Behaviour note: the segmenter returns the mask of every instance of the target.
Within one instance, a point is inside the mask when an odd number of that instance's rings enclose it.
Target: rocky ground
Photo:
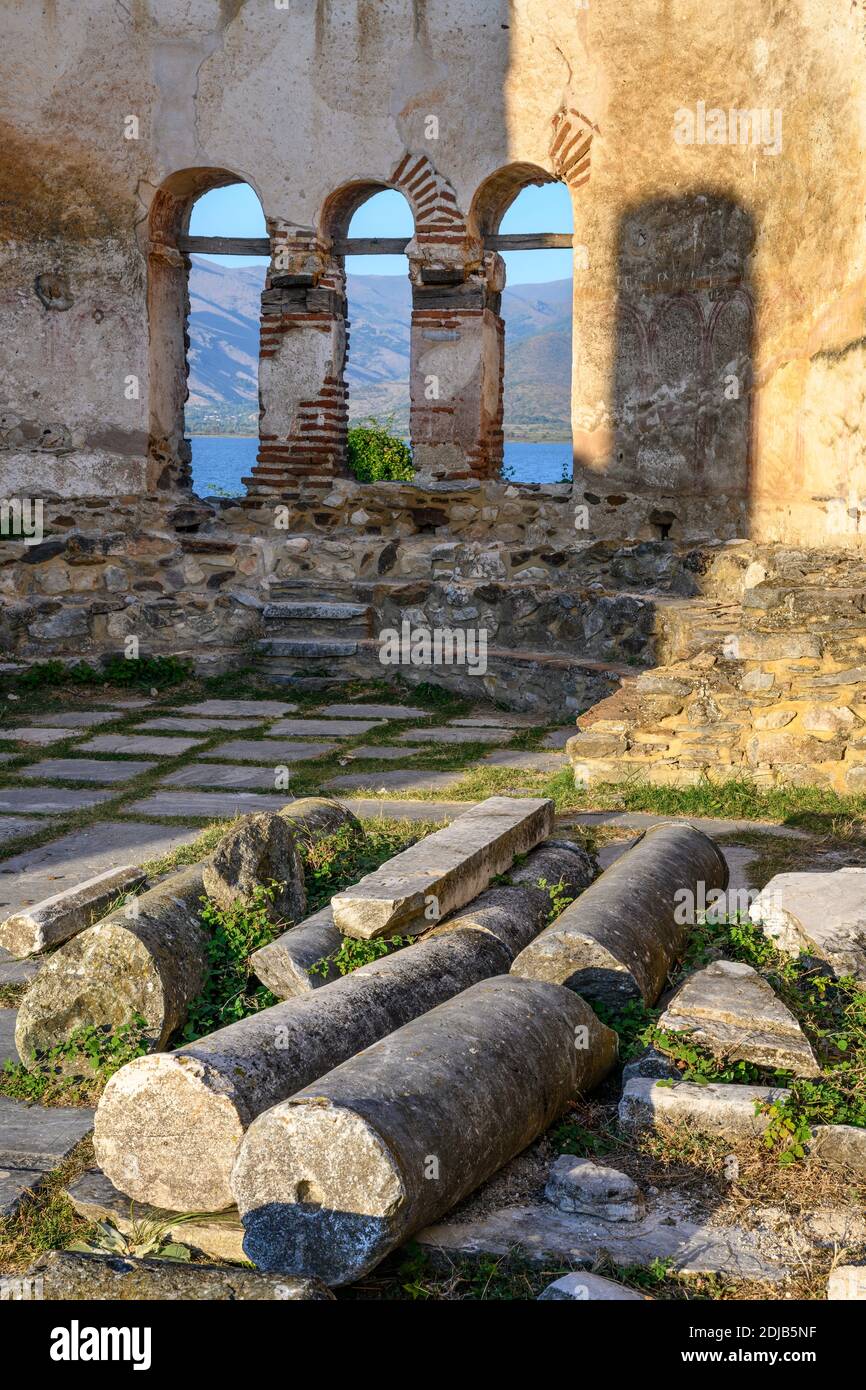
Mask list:
[[[824,1298],[832,1270],[858,1264],[866,1247],[866,1155],[849,1147],[842,1163],[810,1142],[809,1124],[791,1139],[780,1113],[736,1131],[725,1122],[701,1121],[713,1084],[774,1086],[789,1073],[792,1045],[803,1077],[826,1078],[846,1049],[857,1065],[866,1034],[866,1004],[856,988],[821,1011],[813,976],[797,976],[736,911],[700,933],[656,1008],[607,1019],[620,1033],[621,1065],[601,1087],[446,1218],[339,1296],[345,1298],[524,1298],[559,1283],[550,1298],[620,1296],[623,1289],[658,1298]],[[857,818],[800,790],[788,801],[732,796],[705,795],[647,789],[642,811],[640,788],[575,792],[563,748],[574,727],[535,727],[531,717],[469,704],[426,688],[410,693],[359,684],[330,699],[325,691],[291,695],[244,678],[158,689],[36,687],[6,683],[0,744],[0,918],[123,863],[155,874],[204,855],[239,813],[277,809],[295,796],[335,796],[379,833],[380,860],[489,795],[553,796],[559,811],[557,833],[577,840],[610,866],[646,825],[686,813],[722,845],[740,907],[778,873],[866,864],[866,837]],[[129,1251],[147,1228],[155,1251],[169,1239],[185,1244],[195,1260],[237,1261],[241,1257],[237,1219],[161,1224],[158,1213],[130,1211],[95,1169],[88,1131],[105,1075],[125,1056],[101,1057],[82,1081],[26,1080],[13,1045],[15,1013],[43,958],[12,959],[0,958],[0,1060],[10,1062],[0,1084],[0,1269],[7,1277],[24,1271],[39,1253],[98,1236],[97,1220],[126,1232]],[[732,961],[744,1016],[727,1021],[739,1038],[751,1031],[758,996],[785,1009],[789,1053],[760,1055],[701,1036],[699,1046],[677,1044],[673,988],[720,960]],[[651,1108],[635,1122],[622,1090],[669,1077],[687,1085],[677,1114]],[[860,1075],[855,1068],[834,1108],[827,1085],[819,1097],[825,1123],[859,1121]],[[577,1293],[565,1276],[586,1269],[613,1280],[620,1294],[578,1282]],[[326,871],[315,907],[344,883]],[[859,1275],[835,1276],[851,1297]],[[811,1118],[802,1103],[792,1123]],[[717,989],[719,970],[703,982]],[[306,864],[312,883],[321,868]]]

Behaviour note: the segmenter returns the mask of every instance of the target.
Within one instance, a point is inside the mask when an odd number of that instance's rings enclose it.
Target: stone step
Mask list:
[[[354,640],[342,640],[319,638],[302,639],[280,638],[265,638],[256,643],[256,648],[264,657],[291,658],[307,661],[352,657],[357,654],[359,643]]]

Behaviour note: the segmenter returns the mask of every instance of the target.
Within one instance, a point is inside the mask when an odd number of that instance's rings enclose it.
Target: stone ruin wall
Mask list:
[[[0,495],[46,498],[44,545],[4,544],[0,576],[7,650],[23,658],[114,649],[131,626],[158,650],[198,647],[225,655],[254,638],[268,583],[315,573],[327,579],[455,576],[547,587],[579,582],[584,547],[617,540],[701,545],[728,541],[861,549],[866,528],[863,445],[864,63],[858,11],[832,12],[819,0],[751,9],[723,0],[710,22],[697,0],[674,0],[648,18],[643,0],[602,10],[531,0],[289,0],[287,8],[223,0],[139,0],[129,8],[94,0],[80,7],[14,5],[4,17],[2,313],[6,348],[0,372]],[[187,259],[179,246],[193,200],[207,188],[240,178],[257,191],[280,262],[274,260],[262,302],[261,445],[246,504],[226,506],[192,498],[183,423]],[[502,262],[482,245],[521,186],[552,177],[570,186],[574,212],[573,487],[517,488],[496,479],[501,454]],[[412,432],[418,485],[358,485],[344,475],[346,301],[339,242],[358,203],[382,187],[400,187],[412,204]],[[746,100],[782,116],[783,149],[678,145],[671,132],[678,107]],[[434,371],[444,385],[438,406],[426,401],[421,385]],[[745,389],[728,401],[719,385],[732,374]],[[128,115],[138,117],[137,139],[123,138]],[[438,139],[425,135],[428,114],[438,117]],[[286,505],[283,530],[274,526],[276,504]]]

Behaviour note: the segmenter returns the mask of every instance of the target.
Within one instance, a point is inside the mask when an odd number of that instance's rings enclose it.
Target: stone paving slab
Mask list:
[[[326,706],[319,713],[326,717],[363,718],[399,720],[429,717],[431,712],[414,706],[359,703],[338,703]]]
[[[0,1070],[1,1072],[7,1060],[15,1063],[19,1061],[17,1050],[15,1046],[15,1026],[18,1008],[5,1008],[0,1008]],[[3,1141],[0,1135],[0,1145]]]
[[[742,831],[753,831],[788,838],[809,839],[809,831],[772,823],[748,820],[730,820],[692,816],[679,816],[632,812],[608,811],[567,814],[562,824],[620,826],[626,829],[642,830],[661,822],[681,821],[695,826],[711,836],[729,835]]]
[[[427,750],[422,748],[396,747],[388,745],[370,745],[341,750],[342,758],[353,761],[368,760],[379,760],[388,761],[397,760],[410,761],[414,758],[423,755]]]
[[[508,743],[514,735],[513,730],[490,728],[467,728],[443,727],[441,728],[421,728],[404,731],[396,736],[399,741],[410,743],[464,744],[477,743]]]
[[[14,985],[27,983],[34,978],[41,966],[41,961],[30,959],[18,959],[4,948],[0,947],[0,985]]]
[[[59,742],[76,736],[76,730],[67,728],[25,726],[16,728],[0,729],[0,738],[6,741],[22,742],[41,746]]]
[[[472,728],[517,728],[536,727],[540,721],[538,716],[526,713],[493,710],[477,712],[469,716],[458,717],[448,721],[452,726]]]
[[[0,751],[0,764],[10,762],[21,756],[27,756],[24,754],[6,751]]]
[[[113,794],[111,791],[26,787],[0,788],[0,812],[25,812],[31,814],[52,814],[91,807],[111,798]]]
[[[537,750],[510,751],[501,750],[485,755],[482,760],[484,765],[503,768],[514,768],[526,771],[549,772],[555,773],[561,771],[567,764],[561,755],[551,752],[541,752]]]
[[[25,1194],[30,1190],[35,1189],[44,1177],[43,1171],[38,1169],[0,1168],[0,1218],[9,1217],[15,1214]]]
[[[382,724],[384,720],[358,720],[338,719],[330,720],[313,718],[309,719],[287,719],[271,726],[269,732],[270,736],[302,737],[306,736],[317,737],[351,737],[361,735]]]
[[[33,833],[44,828],[44,823],[37,820],[16,816],[0,817],[0,845],[9,840]]]
[[[113,784],[126,782],[143,773],[150,771],[156,766],[155,762],[131,760],[121,762],[83,757],[64,759],[46,759],[21,769],[15,774],[29,780],[50,781],[54,780],[94,782],[104,784]]]
[[[212,699],[186,706],[178,707],[178,712],[184,714],[230,718],[250,716],[265,718],[271,718],[290,714],[297,709],[296,704],[269,700],[234,700]]]
[[[116,753],[136,753],[147,756],[178,756],[200,746],[202,741],[196,738],[147,736],[123,734],[121,735],[101,735],[91,739],[80,747],[83,752]]]
[[[331,778],[324,784],[327,789],[348,789],[369,788],[373,791],[436,791],[451,787],[458,783],[465,774],[461,771],[429,771],[390,770],[382,772],[354,773]]]
[[[207,757],[213,758],[235,759],[239,761],[253,761],[261,764],[265,759],[272,759],[274,766],[295,763],[325,756],[336,748],[336,744],[298,741],[294,742],[281,739],[269,738],[257,740],[231,740],[208,750]]]
[[[274,766],[261,766],[211,763],[191,763],[177,770],[160,781],[160,787],[234,788],[241,789],[274,790],[275,775]]]
[[[391,819],[402,821],[427,822],[451,821],[479,803],[474,801],[447,801],[391,800],[379,798],[355,798],[339,796],[339,803],[362,820]]]
[[[263,720],[247,718],[236,718],[231,721],[231,725],[227,727],[225,719],[194,717],[161,716],[157,718],[151,718],[136,726],[135,733],[143,731],[162,731],[195,734],[233,731],[238,729],[259,728]]]
[[[203,1216],[192,1220],[186,1219],[179,1213],[170,1213],[144,1203],[136,1203],[132,1212],[130,1198],[118,1191],[98,1167],[87,1170],[65,1190],[77,1213],[88,1221],[109,1221],[124,1233],[130,1232],[134,1223],[149,1222],[170,1223],[173,1217],[176,1224],[167,1226],[167,1233],[173,1239],[193,1247],[214,1258],[237,1262],[247,1260],[242,1247],[244,1230],[235,1207],[214,1217]]]
[[[55,713],[31,716],[31,724],[37,726],[47,726],[59,729],[89,728],[116,721],[122,716],[118,712],[107,710],[91,710],[87,711],[72,711],[64,713]]]
[[[49,1171],[63,1161],[80,1141],[92,1128],[94,1111],[86,1108],[60,1107],[48,1107],[29,1105],[0,1096],[0,1168],[14,1167]]]
[[[128,808],[131,813],[138,815],[219,820],[257,811],[273,811],[291,800],[291,794],[284,791],[270,796],[250,792],[236,791],[229,792],[157,791],[144,799],[134,803]]]
[[[780,1280],[790,1272],[782,1242],[767,1235],[764,1249],[753,1231],[701,1222],[691,1218],[675,1194],[660,1194],[644,1221],[633,1223],[615,1223],[577,1214],[565,1213],[548,1204],[518,1206],[494,1211],[464,1224],[445,1222],[422,1230],[414,1238],[425,1250],[442,1251],[449,1256],[507,1255],[515,1245],[529,1261],[580,1266],[593,1265],[604,1250],[620,1265],[649,1264],[655,1259],[671,1259],[674,1268],[685,1273],[717,1273],[769,1282]]]
[[[6,916],[107,870],[125,864],[139,865],[162,856],[196,839],[198,828],[172,827],[135,821],[112,821],[94,824],[71,832],[45,844],[0,862],[0,918]]]

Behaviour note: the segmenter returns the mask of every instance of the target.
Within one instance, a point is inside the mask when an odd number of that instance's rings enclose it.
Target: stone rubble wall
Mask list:
[[[704,778],[746,778],[762,785],[816,785],[854,794],[866,790],[866,596],[859,561],[842,551],[822,554],[779,547],[744,547],[727,558],[740,568],[744,585],[741,603],[710,607],[704,600],[683,605],[658,646],[661,663],[578,718],[579,733],[566,745],[578,784],[639,779],[658,784],[690,785]]]

